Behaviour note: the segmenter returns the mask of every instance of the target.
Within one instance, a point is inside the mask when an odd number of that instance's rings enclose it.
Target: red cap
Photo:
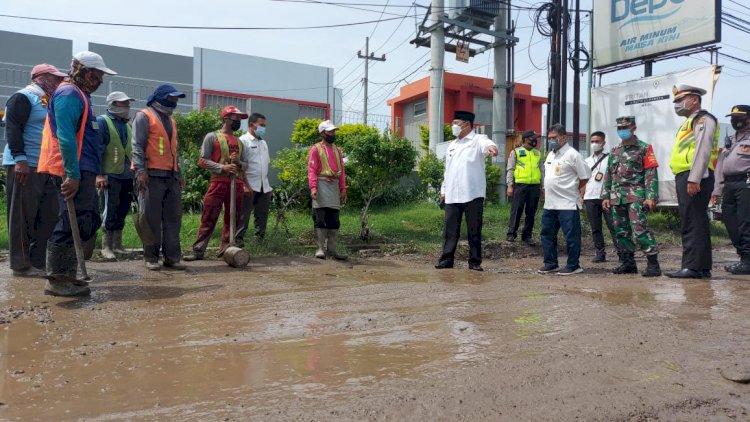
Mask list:
[[[49,64],[43,63],[45,64],[39,64],[33,67],[31,73],[31,77],[32,79],[39,75],[46,74],[51,74],[55,76],[64,77],[68,75],[60,71],[54,66]]]
[[[237,107],[230,105],[231,106],[227,106],[222,110],[221,115],[222,119],[226,117],[227,115],[232,114],[239,115],[242,119],[246,119],[248,118],[248,114],[241,112]]]

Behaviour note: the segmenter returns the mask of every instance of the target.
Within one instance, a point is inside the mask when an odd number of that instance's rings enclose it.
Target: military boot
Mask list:
[[[345,260],[349,257],[347,255],[341,254],[337,250],[337,244],[338,230],[327,230],[327,255],[332,257],[338,260]]]
[[[750,255],[744,255],[739,263],[733,266],[729,270],[729,272],[736,275],[745,275],[750,274]]]
[[[622,253],[623,261],[621,265],[612,270],[612,274],[633,274],[638,272],[635,260],[634,253],[624,252]]]
[[[112,251],[116,254],[126,255],[130,253],[123,247],[122,240],[122,230],[112,232],[113,237],[112,238]]]
[[[658,260],[658,254],[652,255],[647,255],[647,259],[648,261],[646,269],[641,273],[643,277],[656,277],[661,276],[662,273],[660,267]]]
[[[116,257],[112,249],[113,241],[113,233],[105,230],[102,237],[102,245],[101,254],[103,259],[107,260],[112,261],[116,260]]]
[[[325,251],[326,242],[327,234],[328,230],[320,228],[315,228],[317,244],[318,247],[315,253],[315,257],[321,259],[325,259],[326,256]]]
[[[604,249],[598,249],[594,258],[592,261],[594,263],[599,263],[606,262],[606,253]]]

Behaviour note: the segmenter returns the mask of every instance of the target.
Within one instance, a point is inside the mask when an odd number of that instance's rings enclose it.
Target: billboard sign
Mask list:
[[[636,60],[720,41],[721,0],[594,0],[593,5],[595,39],[593,46],[595,68]]]
[[[592,90],[591,131],[603,131],[606,135],[606,151],[610,150],[620,142],[617,136],[616,125],[616,118],[620,116],[636,116],[636,137],[652,145],[658,162],[659,198],[659,205],[677,205],[674,174],[670,171],[669,162],[677,131],[686,118],[675,115],[673,104],[672,86],[679,84],[686,84],[705,89],[708,93],[702,97],[702,107],[711,111],[714,87],[718,74],[714,65],[626,82],[597,87]]]

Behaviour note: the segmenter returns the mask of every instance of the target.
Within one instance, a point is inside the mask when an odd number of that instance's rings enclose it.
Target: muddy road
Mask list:
[[[614,263],[589,264],[590,256],[582,257],[586,273],[570,277],[536,275],[541,259],[518,253],[512,258],[485,259],[483,274],[462,268],[434,271],[432,257],[374,257],[353,259],[345,263],[301,257],[252,259],[249,269],[237,271],[216,260],[193,263],[187,272],[147,272],[140,261],[91,264],[92,296],[81,301],[42,295],[43,280],[12,278],[3,262],[0,276],[0,348],[3,379],[0,388],[0,420],[455,420],[750,420],[750,385],[724,379],[743,377],[750,368],[750,276],[733,276],[720,269],[733,255],[726,247],[715,250],[714,279],[689,281],[608,274]],[[662,253],[663,269],[678,268],[678,249]]]

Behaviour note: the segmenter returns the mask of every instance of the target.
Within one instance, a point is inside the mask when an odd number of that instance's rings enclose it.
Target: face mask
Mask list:
[[[118,106],[112,105],[107,108],[107,109],[111,114],[117,117],[124,119],[128,119],[130,110],[130,106]]]
[[[261,126],[257,126],[255,129],[255,134],[258,138],[262,138],[264,137],[266,132],[266,128]]]
[[[548,146],[550,150],[557,151],[561,146],[559,140],[555,139],[551,139],[553,140],[549,140]]]
[[[675,113],[679,116],[683,116],[684,117],[689,116],[690,112],[689,111],[685,106],[685,102],[683,101],[678,103],[674,103],[674,109]]]
[[[734,130],[739,130],[746,126],[747,120],[744,118],[732,118],[731,120],[731,124]]]
[[[598,143],[592,143],[591,146],[591,150],[594,152],[599,152],[603,150],[603,145]]]
[[[232,131],[236,131],[240,129],[241,127],[241,121],[232,121],[231,126]]]
[[[158,102],[153,102],[151,105],[154,109],[161,113],[165,115],[170,116],[172,115],[175,109],[176,105],[172,107],[168,107],[163,105]]]
[[[533,139],[530,143],[530,144],[532,148],[536,148],[538,144],[538,143],[537,139]]]
[[[459,125],[453,124],[451,128],[453,136],[458,137],[460,134],[462,129],[461,128]]]
[[[618,137],[622,140],[628,140],[632,137],[632,133],[630,129],[618,129],[617,131]]]
[[[335,134],[331,134],[331,135],[323,133],[322,135],[325,140],[331,144],[335,142],[336,136]]]

